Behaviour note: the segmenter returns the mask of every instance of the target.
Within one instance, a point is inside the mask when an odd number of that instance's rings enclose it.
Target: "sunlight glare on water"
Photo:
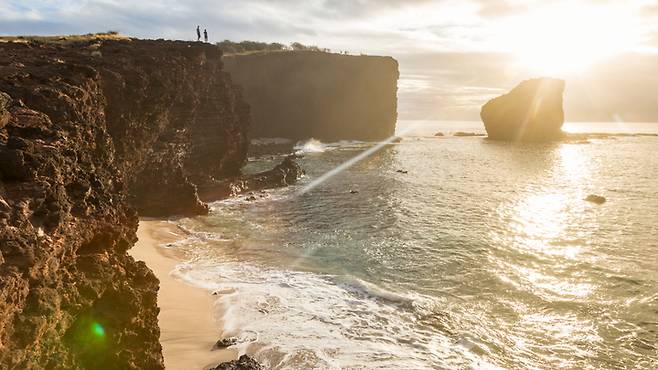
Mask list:
[[[492,142],[479,137],[406,137],[401,143],[386,145],[376,152],[369,143],[322,144],[329,150],[307,154],[299,161],[308,173],[297,186],[267,192],[266,197],[252,203],[237,199],[215,203],[209,216],[181,220],[180,225],[192,232],[193,238],[179,247],[194,255],[193,262],[180,267],[175,275],[219,292],[218,305],[230,308],[223,320],[231,323],[230,334],[254,339],[241,347],[272,369],[453,368],[537,368],[542,369],[655,368],[658,364],[658,228],[658,187],[654,178],[658,170],[655,137],[620,137],[584,143],[513,144]],[[587,194],[602,194],[609,201],[599,206],[585,201]],[[362,158],[320,182],[323,175],[356,157]],[[277,159],[251,162],[253,170],[270,167]],[[433,127],[428,132],[449,130]]]

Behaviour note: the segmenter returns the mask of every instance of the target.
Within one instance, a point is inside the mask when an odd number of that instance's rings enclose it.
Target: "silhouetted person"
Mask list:
[[[204,40],[207,44],[208,40],[208,34],[206,29],[205,28],[203,33],[204,35]]]
[[[196,29],[197,37],[197,41],[200,41],[201,37],[200,27],[198,25]]]

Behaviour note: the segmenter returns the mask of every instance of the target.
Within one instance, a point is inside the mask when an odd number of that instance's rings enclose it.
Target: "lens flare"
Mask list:
[[[92,334],[97,337],[100,338],[104,338],[105,336],[105,330],[103,326],[99,323],[98,322],[94,322],[92,325],[91,330]]]
[[[414,125],[382,141],[354,157],[341,164],[335,168],[325,173],[302,188],[298,193],[298,195],[303,195],[336,175],[344,171],[364,159],[368,157],[395,141],[400,139],[404,134],[409,132],[416,128],[419,125]]]

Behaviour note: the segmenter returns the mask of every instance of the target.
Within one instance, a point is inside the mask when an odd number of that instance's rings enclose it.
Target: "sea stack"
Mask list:
[[[525,80],[508,93],[490,100],[481,109],[481,118],[490,139],[513,141],[548,141],[561,138],[563,134],[561,128],[564,122],[563,97],[565,83],[562,79],[544,78]]]

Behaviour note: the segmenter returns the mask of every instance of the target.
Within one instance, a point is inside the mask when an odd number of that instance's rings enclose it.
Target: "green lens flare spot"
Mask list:
[[[102,325],[96,322],[92,324],[92,333],[96,336],[101,338],[105,336],[105,330]]]

